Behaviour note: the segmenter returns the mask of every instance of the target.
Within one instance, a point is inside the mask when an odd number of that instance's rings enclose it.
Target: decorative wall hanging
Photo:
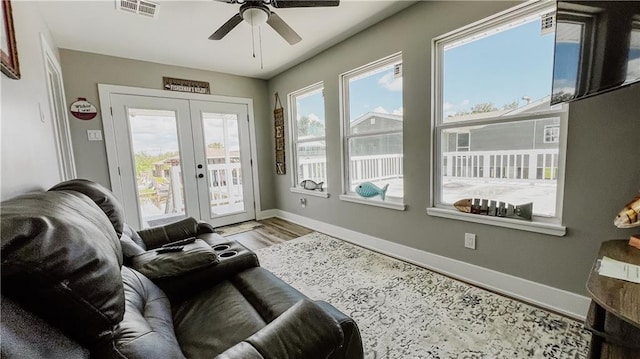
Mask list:
[[[275,150],[276,158],[276,175],[282,175],[286,174],[285,149],[285,143],[284,116],[284,110],[280,101],[278,93],[276,91],[275,96],[274,116],[275,124],[275,132],[276,152]]]
[[[14,27],[13,23],[11,1],[9,0],[2,0],[2,13],[3,27],[0,48],[1,71],[8,77],[12,79],[20,79],[20,73],[17,49]]]
[[[87,101],[86,98],[78,98],[75,102],[71,104],[70,109],[71,114],[76,118],[83,120],[90,120],[97,116],[97,110],[95,106]]]
[[[163,87],[165,90],[183,92],[202,94],[210,94],[210,85],[208,82],[183,79],[172,78],[168,77],[163,77]]]

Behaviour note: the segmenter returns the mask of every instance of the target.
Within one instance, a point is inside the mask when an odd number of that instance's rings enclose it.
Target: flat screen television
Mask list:
[[[626,86],[640,81],[640,1],[589,1],[557,0],[554,66],[551,104],[568,102]]]

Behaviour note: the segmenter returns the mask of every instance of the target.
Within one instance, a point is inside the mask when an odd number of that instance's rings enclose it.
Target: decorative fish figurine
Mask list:
[[[618,214],[614,220],[614,225],[619,228],[629,228],[633,227],[640,226],[640,192],[627,204],[624,207]]]
[[[307,190],[316,190],[323,191],[322,185],[323,187],[324,182],[317,183],[311,180],[303,180],[300,184],[301,187]]]
[[[386,184],[383,188],[379,188],[379,187],[370,182],[364,182],[355,187],[355,192],[363,197],[372,197],[378,195],[380,195],[383,201],[385,198],[386,194],[389,184]]]
[[[532,211],[533,203],[529,203],[515,206],[514,205],[502,202],[496,202],[495,200],[479,199],[478,198],[472,199],[467,198],[459,200],[454,203],[455,208],[462,212],[468,213],[510,218],[532,220]]]

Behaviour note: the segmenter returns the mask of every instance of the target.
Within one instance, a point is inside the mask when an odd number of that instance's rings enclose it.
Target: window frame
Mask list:
[[[297,124],[297,97],[318,91],[322,94],[323,100],[323,107],[325,106],[324,95],[325,93],[324,82],[320,81],[292,92],[287,95],[288,102],[289,122],[290,143],[291,163],[291,183],[290,192],[299,193],[327,199],[330,195],[328,191],[328,161],[326,153],[327,148],[326,135],[326,107],[325,110],[325,130],[324,136],[318,137],[312,137],[301,141],[298,139]],[[298,180],[298,157],[297,148],[299,143],[314,142],[321,141],[325,143],[325,167],[327,172],[324,184],[324,191],[306,190],[299,187]]]
[[[398,63],[403,64],[403,53],[400,51],[346,72],[339,75],[340,110],[341,134],[341,147],[342,191],[339,198],[344,201],[370,205],[391,209],[403,211],[407,208],[404,204],[404,173],[403,176],[403,197],[386,196],[384,201],[376,197],[370,198],[364,198],[350,190],[350,155],[349,140],[356,138],[363,138],[396,134],[400,134],[404,139],[404,122],[401,130],[391,130],[375,131],[363,133],[351,133],[350,128],[350,111],[349,80],[369,72]],[[404,159],[404,145],[403,147],[403,161]]]
[[[497,28],[512,23],[524,23],[527,18],[536,14],[555,11],[555,3],[541,2],[527,2],[437,37],[433,38],[431,46],[432,58],[431,72],[432,76],[431,87],[431,96],[432,106],[430,136],[432,143],[432,154],[430,164],[430,201],[427,214],[434,216],[485,224],[559,236],[564,236],[566,232],[566,227],[562,225],[562,221],[564,190],[564,180],[566,153],[568,109],[568,104],[556,105],[550,110],[541,111],[474,120],[443,122],[443,90],[444,50],[446,45],[463,41],[472,41]],[[454,128],[501,123],[510,123],[547,118],[555,117],[560,119],[560,132],[558,146],[558,172],[556,186],[556,208],[554,217],[535,215],[531,221],[463,213],[457,210],[451,205],[441,203],[441,192],[443,179],[442,172],[442,150],[441,134],[443,130]]]
[[[543,143],[547,144],[548,143],[559,143],[559,138],[560,126],[558,125],[545,125],[543,131]]]

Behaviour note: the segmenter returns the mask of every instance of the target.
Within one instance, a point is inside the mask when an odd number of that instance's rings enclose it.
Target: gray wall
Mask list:
[[[580,294],[585,294],[585,283],[600,242],[615,238],[627,238],[634,231],[617,229],[612,224],[614,216],[640,187],[640,172],[637,145],[640,134],[640,84],[573,103],[570,110],[563,220],[568,229],[567,236],[559,237],[428,216],[425,209],[429,204],[431,141],[430,137],[431,109],[431,39],[517,4],[513,2],[442,2],[420,2],[270,80],[268,93],[279,92],[284,99],[286,94],[317,82],[324,81],[328,172],[328,188],[333,188],[330,199],[308,197],[306,209],[300,208],[298,199],[304,195],[289,192],[290,176],[275,176],[276,208],[430,252],[481,266]],[[338,76],[344,72],[397,52],[403,51],[404,89],[404,167],[406,211],[397,211],[340,201],[337,195],[341,184]],[[464,232],[477,233],[477,251],[463,248]],[[269,129],[263,136],[273,138],[273,130]]]
[[[22,78],[18,80],[9,79],[4,74],[0,74],[2,95],[1,118],[1,182],[0,200],[8,199],[24,192],[46,188],[59,182],[60,178],[51,113],[49,106],[40,34],[44,35],[50,45],[55,49],[55,45],[35,3],[19,1],[12,2],[19,62]]]
[[[60,49],[61,64],[64,76],[67,103],[71,104],[79,97],[84,97],[98,108],[98,116],[89,121],[82,121],[70,116],[70,125],[78,177],[90,179],[110,188],[110,184],[105,143],[87,140],[87,130],[103,130],[98,91],[98,84],[105,84],[157,89],[162,89],[162,76],[210,82],[211,94],[249,98],[253,99],[256,132],[258,137],[257,146],[261,200],[262,209],[273,208],[274,198],[271,190],[274,178],[270,175],[274,166],[274,161],[271,156],[272,150],[270,142],[261,140],[261,134],[269,132],[272,127],[273,115],[269,113],[267,87],[266,81],[262,80],[208,71],[172,66],[64,49]]]

